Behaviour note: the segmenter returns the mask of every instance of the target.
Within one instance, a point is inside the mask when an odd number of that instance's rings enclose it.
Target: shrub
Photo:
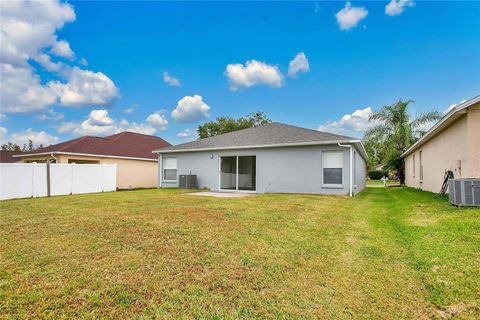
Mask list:
[[[368,177],[373,180],[378,180],[382,178],[383,176],[387,176],[388,178],[388,172],[383,171],[379,170],[372,170],[368,171]]]

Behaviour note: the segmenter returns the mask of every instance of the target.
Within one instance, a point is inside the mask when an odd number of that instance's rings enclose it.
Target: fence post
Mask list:
[[[47,196],[49,197],[51,196],[51,192],[50,175],[50,161],[51,160],[47,159],[46,166],[47,182]]]

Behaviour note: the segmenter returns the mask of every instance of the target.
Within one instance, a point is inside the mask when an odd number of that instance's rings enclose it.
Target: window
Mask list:
[[[175,158],[163,158],[163,180],[166,181],[176,181],[177,179],[177,159]]]
[[[420,151],[419,154],[419,162],[420,178],[420,182],[424,181],[423,180],[423,171],[422,156],[422,151]]]
[[[322,154],[323,179],[323,184],[328,185],[341,186],[343,183],[343,151],[324,151]]]
[[[415,153],[413,156],[413,178],[415,178],[416,169],[415,166]]]

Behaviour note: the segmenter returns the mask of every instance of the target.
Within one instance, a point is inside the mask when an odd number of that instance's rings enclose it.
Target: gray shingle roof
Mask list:
[[[289,144],[300,144],[305,143],[346,141],[353,140],[358,141],[359,139],[298,127],[274,122],[265,125],[236,131],[208,138],[168,147],[157,150],[158,152],[169,151],[197,150],[208,149],[215,149],[243,147],[267,146]]]

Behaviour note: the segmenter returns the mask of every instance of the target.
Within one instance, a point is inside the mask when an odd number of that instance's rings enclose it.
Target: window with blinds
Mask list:
[[[343,151],[324,151],[322,154],[323,181],[323,185],[342,186],[343,184]]]
[[[177,179],[177,158],[163,158],[163,181],[176,181]]]

